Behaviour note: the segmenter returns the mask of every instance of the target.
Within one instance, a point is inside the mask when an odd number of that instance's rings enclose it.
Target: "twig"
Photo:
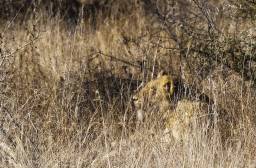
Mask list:
[[[141,65],[133,63],[129,61],[121,59],[111,55],[103,53],[104,52],[99,51],[98,53],[101,55],[115,60],[126,64],[132,66],[136,67],[141,68]]]

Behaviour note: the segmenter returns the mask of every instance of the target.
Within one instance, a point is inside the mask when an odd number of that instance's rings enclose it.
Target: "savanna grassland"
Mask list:
[[[78,168],[89,167],[223,167],[256,167],[256,161],[256,54],[256,31],[255,27],[256,5],[255,1],[231,0],[101,0],[72,0],[60,1],[22,0],[18,1],[2,0],[0,4],[0,168],[74,167]],[[211,135],[196,136],[200,129],[195,129],[187,141],[163,140],[163,122],[152,119],[138,125],[132,103],[132,96],[141,83],[147,82],[154,78],[161,70],[180,79],[186,85],[208,96],[214,104],[215,109],[222,109],[231,118],[219,118],[229,125],[231,132],[227,141],[223,142],[218,132],[220,128],[216,125]]]

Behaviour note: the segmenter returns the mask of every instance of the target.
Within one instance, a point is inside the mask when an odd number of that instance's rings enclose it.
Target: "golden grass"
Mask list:
[[[71,29],[59,18],[50,18],[39,12],[34,19],[30,19],[23,25],[12,24],[8,27],[1,25],[1,52],[0,69],[1,73],[0,96],[0,167],[109,167],[255,167],[255,130],[254,120],[255,114],[254,107],[253,86],[248,86],[246,94],[242,94],[244,87],[234,87],[245,81],[238,73],[239,79],[232,78],[223,80],[221,75],[217,74],[217,78],[200,80],[200,74],[195,74],[200,66],[208,64],[203,62],[206,59],[200,59],[200,64],[194,64],[190,73],[182,76],[188,76],[189,84],[199,83],[205,90],[221,108],[241,114],[243,120],[237,127],[238,134],[232,146],[224,147],[217,132],[210,139],[205,135],[197,136],[198,130],[194,130],[189,137],[189,141],[182,143],[175,141],[164,142],[161,124],[154,120],[150,121],[141,126],[136,123],[135,114],[131,106],[131,97],[134,91],[142,81],[149,81],[160,69],[179,75],[181,57],[174,40],[170,38],[168,31],[157,26],[152,26],[151,19],[141,8],[135,8],[134,10],[115,18],[97,18],[99,22],[96,29],[91,28],[86,21],[79,24]],[[194,51],[188,59],[199,63]],[[194,39],[190,41],[192,49],[195,49],[199,44]],[[205,86],[218,86],[216,90]],[[231,91],[227,94],[222,94],[224,90]],[[224,84],[230,83],[231,90]],[[221,103],[226,101],[227,107]],[[234,99],[232,93],[236,93]],[[205,84],[208,80],[209,84]]]

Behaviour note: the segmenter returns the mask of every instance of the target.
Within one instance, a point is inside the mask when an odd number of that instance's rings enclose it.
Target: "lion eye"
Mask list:
[[[164,89],[169,93],[171,89],[171,84],[172,83],[168,82],[164,85]]]

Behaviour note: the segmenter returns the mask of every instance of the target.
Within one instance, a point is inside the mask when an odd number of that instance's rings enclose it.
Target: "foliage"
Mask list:
[[[30,0],[15,1],[3,0],[0,4],[0,149],[0,167],[151,167],[255,167],[255,92],[256,67],[255,46],[255,1],[210,0],[186,0],[144,0],[68,1],[56,0],[52,1]],[[138,124],[131,103],[132,96],[141,83],[150,81],[161,70],[176,76],[187,86],[206,94],[214,101],[213,112],[220,108],[238,121],[231,147],[221,143],[218,132],[218,126],[214,128],[215,132],[210,138],[197,136],[195,129],[188,142],[178,143],[173,141],[163,142],[161,124],[155,120],[149,121],[143,125]],[[225,118],[220,118],[226,122],[233,122]]]

